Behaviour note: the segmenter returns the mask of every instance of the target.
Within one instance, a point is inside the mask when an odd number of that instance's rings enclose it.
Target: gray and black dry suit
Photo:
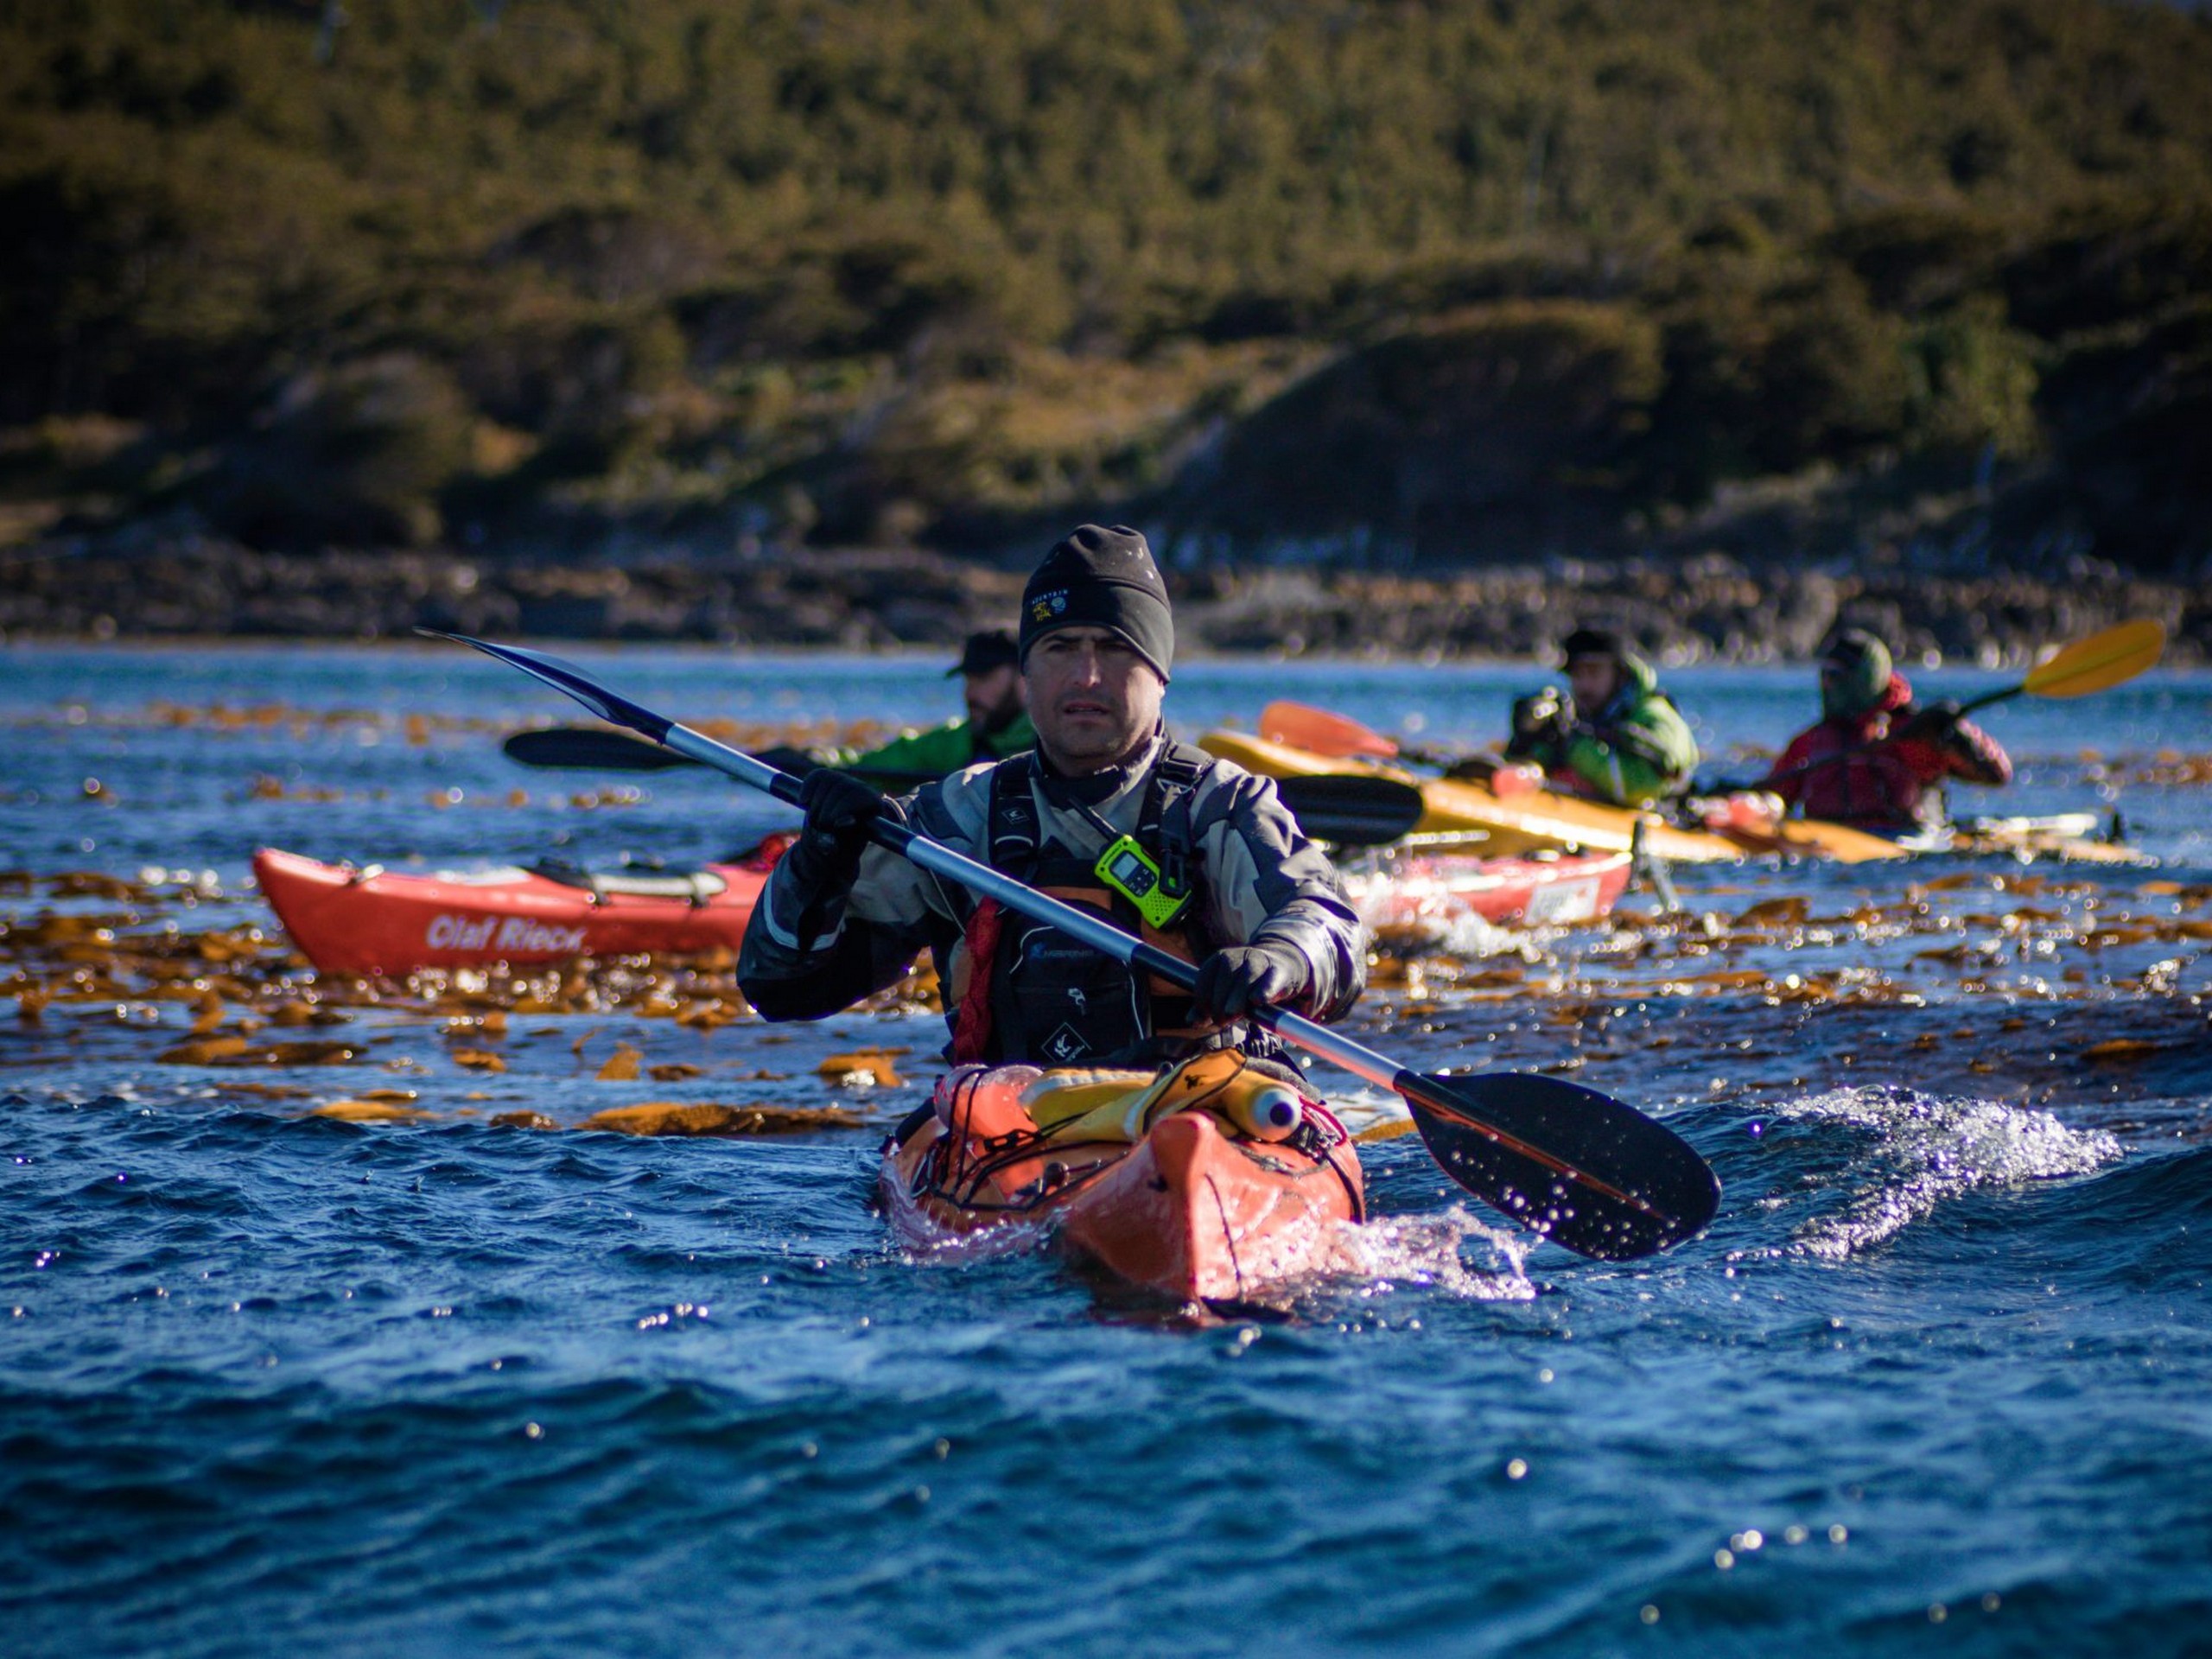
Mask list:
[[[1070,901],[1097,910],[1173,953],[1196,961],[1215,949],[1265,938],[1291,945],[1307,963],[1310,977],[1296,1011],[1326,1020],[1346,1011],[1364,988],[1366,938],[1326,857],[1304,837],[1268,781],[1197,750],[1158,739],[1132,764],[1081,779],[1057,776],[1035,752],[957,772],[901,801],[908,818],[922,833]],[[743,993],[771,1020],[823,1017],[896,982],[923,945],[932,950],[954,1035],[953,1059],[1065,1065],[1158,1063],[1203,1047],[1257,1040],[1260,1033],[1201,1027],[1184,995],[1050,928],[1013,914],[879,848],[868,849],[850,892],[804,901],[779,868],[766,884],[747,927],[739,969]],[[1134,904],[1105,887],[1093,870],[1105,848],[1131,833],[1171,872],[1186,863],[1194,900],[1165,932],[1145,928]],[[988,979],[975,983],[977,957],[988,962]]]

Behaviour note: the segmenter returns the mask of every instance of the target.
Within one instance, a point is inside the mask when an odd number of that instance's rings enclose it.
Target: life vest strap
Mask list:
[[[1147,781],[1136,834],[1139,842],[1159,856],[1165,885],[1192,893],[1194,903],[1171,931],[1149,926],[1129,901],[1099,881],[1091,866],[1047,841],[1033,791],[1040,763],[1034,751],[1000,765],[991,774],[987,812],[988,859],[993,867],[1068,901],[1099,909],[1124,928],[1172,954],[1195,961],[1212,948],[1205,918],[1205,878],[1192,827],[1192,800],[1215,760],[1202,751],[1172,742],[1164,745]],[[962,925],[967,976],[954,1021],[950,1056],[957,1064],[980,1063],[1001,1058],[1000,951],[1006,928],[1006,913],[995,899],[978,899]],[[1187,995],[1168,982],[1132,971],[1133,992],[1143,1004],[1136,1033],[1142,1038],[1202,1039],[1211,1033],[1158,1019],[1158,1011],[1180,1011]]]
[[[996,899],[983,898],[969,915],[964,932],[969,976],[958,1007],[951,1047],[951,1058],[956,1065],[983,1061],[993,1033],[992,983],[993,972],[1002,929],[1003,912]]]

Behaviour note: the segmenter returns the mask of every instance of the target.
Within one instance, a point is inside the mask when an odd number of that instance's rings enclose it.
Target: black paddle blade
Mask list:
[[[488,642],[467,636],[418,627],[416,632],[424,637],[450,640],[467,645],[518,669],[570,696],[602,720],[638,731],[658,742],[665,737],[673,722],[601,687],[581,667],[549,654]]]
[[[647,740],[619,731],[584,726],[529,729],[512,735],[502,742],[502,752],[516,762],[538,768],[648,772],[700,766],[699,762]],[[801,749],[781,747],[755,751],[753,758],[798,778],[822,764]],[[846,769],[854,776],[886,790],[904,791],[936,779],[939,774],[875,771],[856,767]]]
[[[656,771],[698,764],[646,740],[620,731],[586,728],[556,728],[522,731],[507,738],[500,747],[509,759],[537,768],[607,771]]]
[[[1396,1081],[1426,1143],[1440,1165],[1459,1183],[1521,1224],[1572,1250],[1603,1261],[1625,1261],[1648,1256],[1694,1236],[1708,1224],[1719,1206],[1719,1179],[1695,1151],[1671,1130],[1601,1093],[1560,1079],[1513,1072],[1447,1077],[1405,1072]]]
[[[1347,774],[1329,774],[1279,779],[1275,784],[1276,794],[1309,837],[1345,847],[1372,847],[1393,842],[1412,831],[1425,813],[1425,803],[1418,788],[1391,779]]]

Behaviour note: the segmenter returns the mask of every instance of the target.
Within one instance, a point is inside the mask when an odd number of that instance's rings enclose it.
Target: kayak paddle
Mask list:
[[[1269,703],[1262,710],[1258,731],[1262,740],[1334,759],[1357,759],[1376,761],[1395,759],[1446,772],[1451,781],[1482,780],[1500,796],[1524,793],[1541,785],[1541,769],[1495,753],[1478,752],[1454,756],[1410,747],[1342,714],[1290,701],[1280,700]]]
[[[1603,1260],[1637,1260],[1694,1236],[1718,1210],[1719,1180],[1698,1154],[1672,1131],[1607,1096],[1557,1078],[1509,1073],[1453,1077],[1419,1074],[1322,1025],[1284,1009],[1260,1005],[1249,1017],[1297,1046],[1404,1098],[1423,1139],[1452,1179],[1522,1224],[1580,1254]],[[1070,906],[918,832],[905,822],[885,817],[871,830],[873,842],[1033,920],[1051,925],[1118,962],[1191,990],[1199,976],[1195,965],[1126,933],[1096,913]],[[797,804],[801,780],[616,695],[571,664],[543,654],[454,634],[421,630],[480,650],[567,694],[609,723],[623,726],[779,799]]]
[[[2032,670],[2019,683],[1979,696],[1962,705],[1961,713],[1972,712],[2022,695],[2065,700],[2106,690],[2129,682],[2156,665],[2162,654],[2166,635],[2164,625],[2153,619],[2139,619],[2120,624],[2066,646]]]
[[[1279,699],[1266,705],[1260,715],[1259,733],[1264,740],[1333,758],[1383,760],[1395,759],[1441,770],[1455,764],[1455,758],[1408,747],[1346,715],[1296,702]],[[1482,760],[1485,756],[1461,757]]]
[[[1411,831],[1423,815],[1424,804],[1418,790],[1389,779],[1350,774],[1332,774],[1278,780],[1277,794],[1309,836],[1342,847],[1372,847],[1391,843]],[[563,727],[517,732],[501,744],[504,753],[522,764],[539,768],[614,771],[659,771],[702,764],[627,732],[591,727]],[[857,767],[845,769],[879,787],[905,789],[933,780],[936,774],[880,772]]]
[[[514,734],[502,742],[502,753],[517,762],[539,769],[656,772],[702,764],[627,733],[600,728],[570,726],[526,730]],[[840,768],[881,788],[906,789],[933,780],[940,774],[855,767]]]
[[[1395,759],[1401,753],[1399,742],[1347,716],[1294,701],[1279,700],[1266,704],[1260,715],[1259,732],[1263,740],[1335,758]]]
[[[564,727],[516,732],[502,742],[502,753],[520,764],[537,768],[610,771],[657,771],[689,766],[697,764],[662,747],[621,731],[587,727]]]
[[[1382,846],[1397,841],[1414,830],[1427,811],[1427,803],[1417,787],[1388,778],[1352,774],[1320,774],[1274,779],[1276,795],[1309,837],[1345,848]]]

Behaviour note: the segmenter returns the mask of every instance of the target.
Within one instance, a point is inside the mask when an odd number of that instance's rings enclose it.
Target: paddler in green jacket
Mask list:
[[[1268,781],[1168,737],[1160,713],[1175,645],[1169,599],[1144,537],[1133,529],[1084,524],[1058,543],[1032,576],[1023,598],[1019,655],[1039,739],[1033,752],[963,770],[893,802],[840,770],[810,773],[800,797],[806,823],[762,891],[742,942],[740,987],[769,1020],[823,1018],[897,982],[920,949],[931,949],[944,987],[954,1061],[1093,1066],[1154,1064],[1233,1044],[1258,1058],[1273,1040],[1245,1017],[1261,1000],[1326,1021],[1345,1012],[1365,983],[1367,938],[1328,859],[1306,839]],[[870,843],[870,825],[884,811],[897,813],[934,839],[1111,919],[1200,967],[1195,990],[1185,993]]]
[[[1584,626],[1569,634],[1561,647],[1570,691],[1565,698],[1552,686],[1516,702],[1506,757],[1541,764],[1553,785],[1568,792],[1623,807],[1645,808],[1687,789],[1700,754],[1688,723],[1658,687],[1655,671],[1613,631]]]
[[[779,749],[763,752],[761,757],[784,770],[803,775],[822,766],[865,774],[896,788],[943,777],[975,764],[1004,759],[1034,747],[1037,734],[1027,713],[1020,652],[1013,636],[1002,629],[970,634],[959,660],[946,674],[963,677],[967,716],[900,736],[874,749]]]

